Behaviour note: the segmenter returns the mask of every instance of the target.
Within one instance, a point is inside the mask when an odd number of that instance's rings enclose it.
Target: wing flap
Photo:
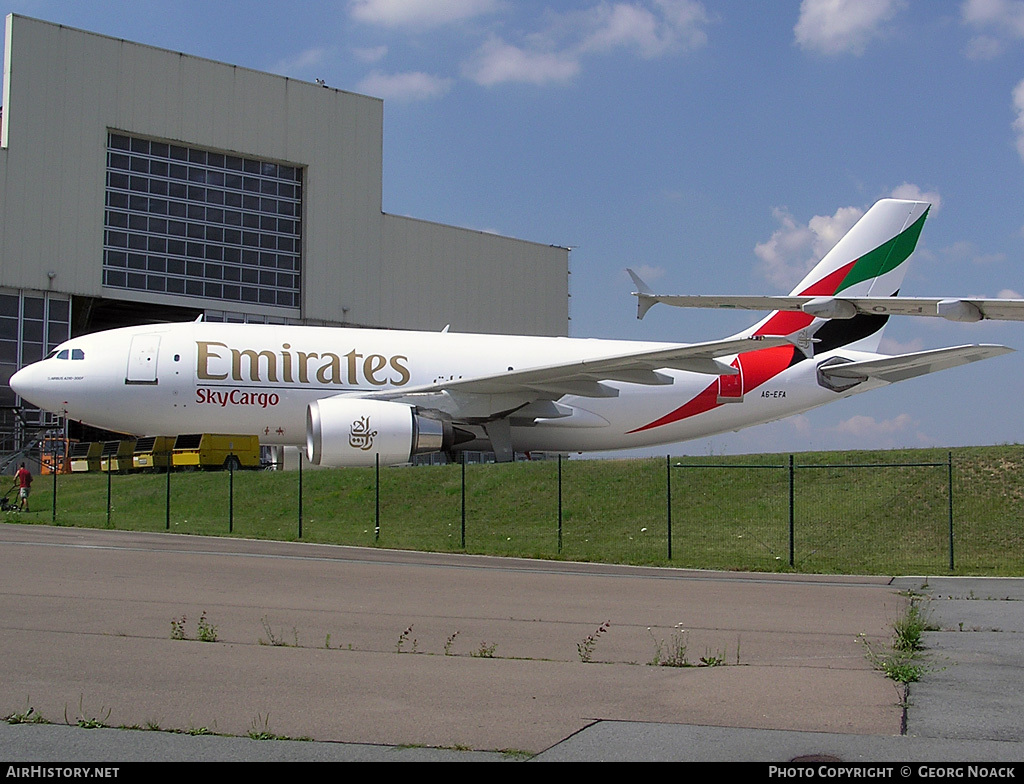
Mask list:
[[[590,357],[555,365],[528,368],[466,379],[451,380],[412,388],[384,390],[371,393],[348,393],[364,397],[391,400],[445,412],[454,418],[482,421],[509,414],[536,401],[555,401],[566,395],[585,397],[615,397],[619,391],[605,382],[613,381],[644,384],[665,384],[673,382],[671,377],[656,371],[664,369],[674,369],[713,375],[734,375],[739,371],[717,358],[753,351],[798,343],[796,336],[755,336],[728,339],[694,344],[679,344],[619,355]]]

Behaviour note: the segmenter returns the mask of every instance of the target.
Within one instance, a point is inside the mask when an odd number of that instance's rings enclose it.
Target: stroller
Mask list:
[[[20,511],[19,506],[15,503],[9,500],[11,493],[15,491],[17,485],[13,485],[0,499],[0,512],[16,511]]]

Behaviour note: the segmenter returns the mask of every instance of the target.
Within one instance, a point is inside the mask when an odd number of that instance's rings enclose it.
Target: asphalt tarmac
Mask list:
[[[1012,762],[1024,760],[1024,702],[1022,695],[1024,580],[741,574],[433,554],[317,545],[7,524],[0,526],[0,716],[40,716],[49,723],[0,723],[0,758],[6,762],[113,763],[139,761],[733,761],[784,762],[804,757],[852,762]],[[924,677],[906,693],[872,666],[870,651],[881,651],[914,593],[941,629],[927,633]]]

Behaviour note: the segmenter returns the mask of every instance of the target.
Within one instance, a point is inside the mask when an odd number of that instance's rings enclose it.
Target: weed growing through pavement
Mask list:
[[[592,633],[582,640],[577,643],[578,654],[581,662],[588,663],[592,661],[593,654],[597,641],[610,627],[610,620],[600,625],[595,632]]]
[[[79,727],[89,729],[107,727],[106,723],[111,713],[111,709],[108,708],[102,719],[97,717],[87,716],[84,710],[84,695],[80,695],[79,714],[74,724]],[[65,723],[70,726],[72,723],[68,717],[67,706],[65,706]]]
[[[706,650],[705,655],[700,658],[697,666],[712,667],[717,666],[721,666],[725,664],[725,651],[717,651],[713,654],[708,650]]]
[[[261,617],[261,623],[263,627],[266,639],[262,637],[257,641],[262,645],[268,645],[287,648],[288,644],[281,635],[275,633],[270,624],[267,616]],[[297,631],[293,628],[295,636],[295,647],[298,647],[298,642]]]
[[[8,724],[48,724],[49,722],[40,715],[31,705],[27,705],[26,710],[19,713],[13,713],[3,718]]]
[[[269,713],[265,716],[259,714],[252,720],[250,729],[248,733],[249,738],[255,740],[283,740],[287,738],[273,733],[269,730]]]
[[[396,645],[396,652],[400,654],[405,652],[404,647],[409,642],[412,632],[413,624],[410,624],[401,634]],[[411,645],[411,653],[416,653],[418,649],[418,641],[414,638],[412,638]]]
[[[197,623],[197,636],[200,641],[205,642],[217,642],[217,627],[208,622],[206,615],[206,611],[204,609]]]
[[[894,622],[893,626],[894,630],[892,645],[895,650],[907,653],[917,652],[923,648],[923,632],[936,630],[937,628],[916,603],[912,603],[905,614]]]
[[[445,643],[444,648],[444,655],[448,656],[452,655],[452,647],[456,637],[458,636],[460,632],[457,629],[453,634],[448,637]]]
[[[188,639],[185,629],[186,616],[184,614],[179,618],[172,618],[171,623],[171,638],[175,640],[183,640]]]
[[[880,650],[872,646],[863,634],[859,635],[858,640],[865,645],[867,657],[875,668],[885,673],[886,677],[898,683],[907,684],[919,681],[927,669],[921,658],[923,647],[923,632],[938,629],[913,599],[906,612],[893,623],[893,634],[890,641],[890,650]]]
[[[667,640],[656,638],[650,626],[648,632],[654,642],[655,649],[653,658],[649,663],[654,666],[686,667],[691,666],[687,658],[688,635],[681,623],[676,625]]]
[[[213,625],[208,621],[205,609],[197,622],[196,639],[205,642],[217,642],[217,627]],[[171,639],[176,640],[186,640],[190,639],[186,630],[186,623],[187,617],[184,613],[180,618],[172,618],[171,623]]]
[[[497,645],[496,643],[481,642],[479,648],[469,654],[476,658],[494,658],[496,653]]]

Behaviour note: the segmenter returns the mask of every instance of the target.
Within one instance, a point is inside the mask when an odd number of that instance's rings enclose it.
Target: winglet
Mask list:
[[[637,297],[637,316],[638,320],[642,320],[648,310],[659,301],[653,296],[650,287],[631,269],[627,268],[626,271],[630,276],[637,290],[631,293]]]

